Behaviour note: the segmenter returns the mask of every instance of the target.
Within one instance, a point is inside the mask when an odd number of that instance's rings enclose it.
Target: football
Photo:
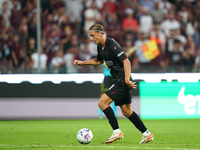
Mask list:
[[[92,141],[93,137],[93,135],[92,131],[86,128],[82,128],[84,129],[79,130],[77,134],[77,140],[82,144],[88,144]]]

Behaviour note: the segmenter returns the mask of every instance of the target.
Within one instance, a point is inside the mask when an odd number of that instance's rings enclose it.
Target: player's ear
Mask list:
[[[101,37],[103,35],[102,32],[99,32],[99,36]]]

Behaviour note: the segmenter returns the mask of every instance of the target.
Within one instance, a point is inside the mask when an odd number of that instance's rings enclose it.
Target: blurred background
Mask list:
[[[115,39],[122,47],[125,52],[128,52],[132,46],[137,46],[137,50],[129,55],[129,59],[132,65],[132,76],[139,86],[137,90],[132,91],[133,100],[132,107],[143,119],[200,118],[200,17],[200,0],[0,0],[0,115],[0,119],[26,119],[93,118],[103,118],[102,112],[98,109],[97,104],[99,97],[108,87],[110,75],[104,66],[85,66],[75,67],[73,64],[74,59],[87,60],[94,58],[97,54],[97,49],[95,44],[90,41],[87,31],[90,26],[95,23],[99,23],[104,26],[106,36]],[[117,108],[113,106],[115,113],[118,117],[123,117]]]
[[[128,57],[132,64],[132,72],[200,72],[200,0],[40,0],[38,5],[36,0],[0,0],[0,73],[2,74],[51,73],[98,73],[102,71],[102,67],[92,67],[87,66],[76,68],[73,64],[74,59],[86,60],[95,57],[97,53],[95,44],[90,41],[87,32],[89,26],[95,23],[101,23],[105,28],[105,32],[108,37],[113,38],[121,45],[124,51],[128,51],[134,44],[139,49]],[[144,45],[149,43],[151,45],[153,40],[153,45],[156,45],[156,52],[152,54],[147,53]]]

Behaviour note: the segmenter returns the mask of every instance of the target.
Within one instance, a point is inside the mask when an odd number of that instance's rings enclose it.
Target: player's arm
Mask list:
[[[129,60],[127,59],[129,58],[127,58],[123,60],[124,71],[125,75],[125,82],[129,88],[133,89],[137,89],[137,85],[134,84],[137,82],[132,83],[134,82],[130,81],[131,71],[131,65]]]
[[[125,53],[127,56],[128,57],[138,49],[136,48],[138,47],[134,46],[132,47]]]
[[[104,61],[100,60],[102,61],[97,60],[97,58],[95,58],[93,59],[84,61],[78,60],[74,60],[74,65],[76,66],[89,65],[98,65],[103,64]]]

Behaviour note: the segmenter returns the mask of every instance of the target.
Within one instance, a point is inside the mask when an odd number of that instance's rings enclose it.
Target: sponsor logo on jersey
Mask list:
[[[113,62],[111,61],[105,61],[105,62],[108,67],[113,65]]]

